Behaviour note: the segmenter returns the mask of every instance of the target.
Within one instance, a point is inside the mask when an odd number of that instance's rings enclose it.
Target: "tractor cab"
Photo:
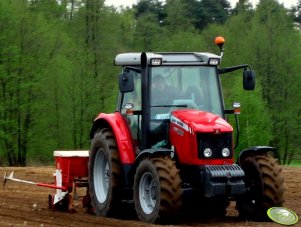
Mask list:
[[[171,113],[180,110],[193,110],[194,113],[201,112],[211,113],[225,119],[225,112],[220,83],[218,66],[221,60],[221,56],[216,55],[209,53],[176,53],[170,52],[168,53],[127,53],[117,55],[115,59],[115,65],[122,66],[123,71],[120,75],[119,82],[120,92],[118,106],[118,110],[127,120],[137,151],[155,147],[165,147],[170,148],[169,125],[171,118],[175,119]]]

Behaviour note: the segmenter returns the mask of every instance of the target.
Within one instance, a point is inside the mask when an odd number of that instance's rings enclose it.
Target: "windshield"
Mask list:
[[[218,76],[215,67],[203,66],[164,66],[162,67],[153,67],[151,70],[151,119],[168,119],[171,111],[174,110],[184,108],[191,108],[210,112],[223,117],[221,96],[219,92]]]

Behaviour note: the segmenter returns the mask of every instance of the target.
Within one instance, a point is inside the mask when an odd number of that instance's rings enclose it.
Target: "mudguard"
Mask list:
[[[159,155],[163,155],[172,156],[172,155],[174,151],[171,150],[166,148],[162,148],[158,147],[160,148],[152,148],[144,150],[140,152],[136,159],[136,163],[138,163],[146,156]]]
[[[135,154],[133,146],[131,134],[125,121],[125,120],[119,112],[115,112],[110,114],[100,113],[97,117],[94,122],[90,133],[90,136],[91,140],[94,136],[94,133],[100,128],[105,128],[105,127],[109,128],[113,131],[119,151],[120,158],[122,164],[133,164],[135,161]]]
[[[247,157],[257,155],[265,154],[269,152],[273,154],[274,156],[274,157],[278,158],[277,155],[277,149],[275,147],[265,146],[255,146],[251,147],[241,151],[238,158],[237,162],[240,166],[242,160],[243,160]]]

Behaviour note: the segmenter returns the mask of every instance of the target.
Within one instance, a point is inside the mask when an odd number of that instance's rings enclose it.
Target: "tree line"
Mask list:
[[[166,0],[164,3],[158,0],[140,0],[131,7],[117,8],[105,5],[105,0],[0,0],[0,165],[21,166],[38,163],[47,163],[53,160],[52,151],[59,149],[89,149],[89,131],[96,115],[100,112],[111,112],[115,110],[118,91],[117,80],[120,69],[113,66],[113,60],[116,54],[123,52],[162,51],[206,51],[218,54],[218,48],[212,44],[215,36],[222,35],[226,38],[225,52],[221,67],[245,63],[250,64],[256,72],[257,80],[255,92],[243,91],[241,73],[222,76],[222,81],[226,106],[230,107],[232,102],[240,101],[242,105],[242,113],[240,117],[241,140],[237,151],[255,145],[268,145],[277,147],[280,160],[284,165],[301,158],[300,144],[301,128],[299,127],[301,107],[299,103],[301,79],[299,75],[301,64],[301,38],[298,24],[300,21],[301,1],[289,10],[275,0],[261,0],[255,7],[247,0],[240,0],[233,9],[227,0]]]

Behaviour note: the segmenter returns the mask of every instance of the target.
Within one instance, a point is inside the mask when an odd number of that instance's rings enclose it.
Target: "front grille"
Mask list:
[[[212,156],[208,159],[224,158],[222,155],[222,149],[227,147],[230,151],[230,156],[225,158],[232,158],[233,154],[232,147],[232,133],[223,133],[219,134],[207,133],[198,133],[197,136],[198,152],[198,156],[200,159],[204,159],[204,150],[209,147],[212,151]]]

